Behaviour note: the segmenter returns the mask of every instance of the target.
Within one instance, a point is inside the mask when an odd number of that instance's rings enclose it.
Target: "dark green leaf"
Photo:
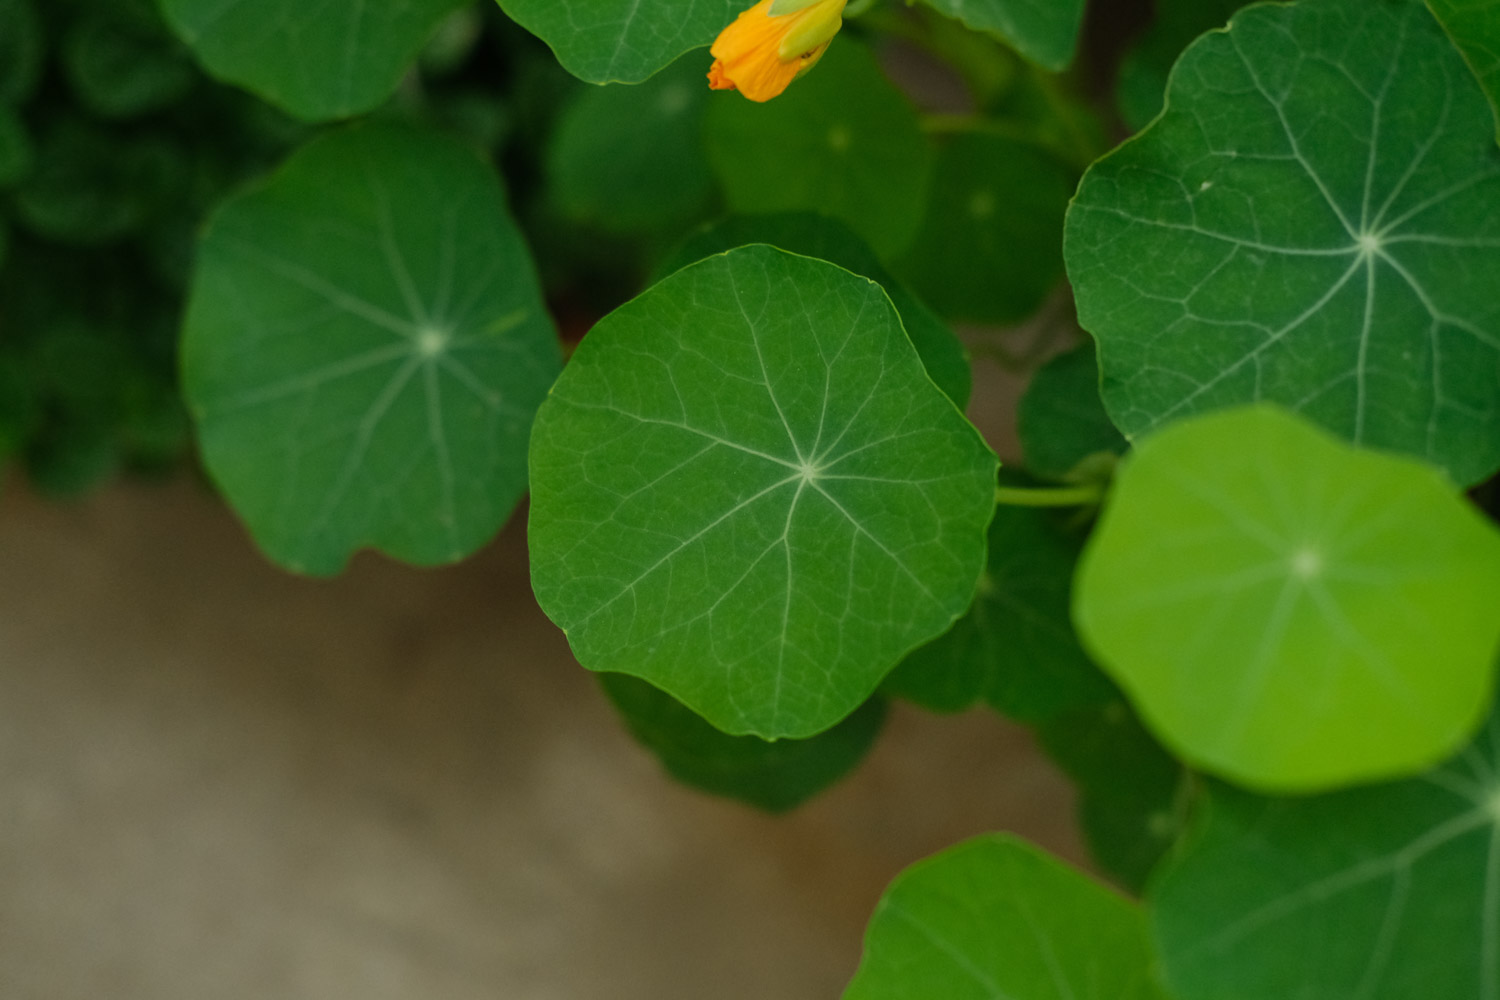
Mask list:
[[[1218,785],[1211,786],[1191,836],[1150,890],[1148,904],[1168,983],[1178,1000],[1262,1000],[1273,997],[1315,997],[1321,1000],[1494,1000],[1500,996],[1500,717],[1494,717],[1476,744],[1439,769],[1414,780],[1310,798],[1263,799]]]
[[[749,4],[748,0],[656,0],[647,4],[636,0],[498,0],[507,15],[549,44],[564,67],[576,76],[593,83],[641,82],[689,50],[708,45]],[[711,61],[705,52],[701,71],[706,76]]]
[[[1034,376],[1018,406],[1018,430],[1029,470],[1037,475],[1054,479],[1066,479],[1086,460],[1101,454],[1124,454],[1126,443],[1107,415],[1099,395],[1099,379],[1095,351],[1091,340],[1074,349],[1049,360]]]
[[[1155,20],[1151,28],[1123,57],[1118,73],[1116,91],[1118,104],[1126,125],[1133,131],[1138,131],[1161,111],[1170,70],[1184,49],[1195,39],[1206,31],[1224,26],[1238,9],[1246,5],[1249,0],[1155,0]]]
[[[25,125],[19,116],[4,105],[0,105],[0,187],[7,187],[25,178],[32,166],[34,159],[34,149]]]
[[[948,16],[959,19],[970,28],[999,36],[1027,58],[1041,66],[1054,71],[1067,67],[1073,61],[1085,5],[1084,0],[923,0],[929,5]]]
[[[1153,732],[1187,761],[1259,788],[1308,791],[1422,771],[1463,744],[1487,706],[1500,631],[1500,532],[1477,513],[1438,470],[1407,457],[1355,449],[1280,409],[1261,404],[1183,420],[1141,440],[1124,461],[1078,570],[1074,613],[1081,634],[1101,665],[1125,688]]]
[[[754,736],[732,736],[720,731],[675,699],[645,681],[624,674],[604,673],[598,677],[605,691],[622,715],[633,735],[659,758],[668,772],[682,782],[711,793],[737,799],[774,813],[790,810],[845,776],[862,760],[880,732],[885,716],[885,703],[879,699],[870,700],[833,728],[809,739],[767,741]]]
[[[1035,144],[977,131],[953,138],[938,151],[929,201],[919,233],[896,266],[900,274],[944,315],[958,320],[999,324],[1016,322],[1032,313],[1062,279],[1062,222],[1078,176],[1075,171]]]
[[[1181,834],[1187,812],[1185,805],[1190,779],[1187,771],[1148,734],[1125,702],[1118,701],[1077,709],[1047,720],[1038,731],[1046,751],[1078,785],[1078,819],[1093,857],[1101,869],[1131,891],[1139,893],[1157,864]]]
[[[199,79],[195,68],[185,53],[159,22],[131,16],[127,13],[104,6],[75,19],[62,43],[62,62],[79,101],[91,111],[104,117],[123,118],[153,111],[180,100]]]
[[[1166,1000],[1150,974],[1153,962],[1143,917],[1136,906],[1037,848],[1010,835],[987,835],[970,840],[910,866],[894,880],[877,906],[866,933],[864,958],[843,1000],[1104,1000]]]
[[[1427,0],[1429,6],[1462,52],[1481,84],[1497,116],[1497,136],[1500,136],[1500,0]]]
[[[753,243],[764,243],[792,252],[828,261],[879,283],[891,299],[932,380],[962,409],[968,403],[972,381],[967,352],[952,330],[886,270],[866,244],[842,223],[827,217],[806,213],[784,213],[753,216],[734,216],[697,233],[658,270],[664,275],[706,256]]]
[[[534,590],[545,612],[566,631],[578,660],[590,669],[630,673],[652,681],[726,732],[801,738],[823,731],[853,710],[907,651],[946,629],[969,604],[984,561],[984,528],[992,514],[995,459],[975,431],[929,378],[881,287],[831,264],[757,245],[734,250],[680,270],[601,321],[585,338],[538,415],[531,448],[530,541]]]
[[[912,653],[888,676],[883,689],[936,711],[959,711],[982,698],[1007,715],[1026,722],[1040,722],[1071,708],[1114,699],[1115,690],[1081,650],[1068,614],[1074,566],[1082,539],[1060,528],[1050,511],[1002,506],[996,510],[988,535],[989,561],[972,608],[946,634]]]
[[[184,382],[207,466],[270,559],[313,575],[337,572],[354,550],[367,546],[424,566],[461,559],[494,535],[525,489],[525,444],[533,414],[559,367],[558,346],[540,298],[528,252],[510,218],[496,174],[468,148],[439,134],[368,125],[328,134],[301,149],[265,186],[229,201],[214,214],[204,235],[184,332]]]
[[[732,208],[741,212],[817,211],[840,219],[863,238],[886,259],[909,244],[922,218],[933,152],[908,99],[883,74],[871,53],[852,39],[837,38],[815,70],[770,103],[758,104],[729,93],[715,95],[704,124],[709,155]]]
[[[638,87],[612,86],[584,90],[559,118],[546,160],[553,197],[566,218],[620,233],[649,232],[680,226],[703,215],[714,194],[714,180],[703,150],[701,132],[702,112],[710,93],[704,83],[701,59],[687,57]]]
[[[1263,399],[1285,405],[1361,444],[1411,452],[1443,466],[1462,484],[1481,480],[1500,465],[1500,298],[1489,291],[1500,286],[1500,162],[1490,110],[1471,74],[1427,10],[1413,0],[1321,0],[1309,3],[1256,5],[1239,13],[1230,31],[1206,34],[1185,53],[1173,74],[1167,109],[1151,127],[1090,168],[1069,214],[1065,249],[1083,326],[1098,338],[1105,404],[1127,438],[1190,413]]]
[[[245,88],[301,118],[312,121],[347,117],[372,109],[388,98],[439,22],[466,0],[405,0],[399,3],[368,3],[364,0],[330,0],[312,5],[300,0],[160,0],[161,9],[177,35],[189,45],[212,76]]]
[[[39,79],[45,52],[44,39],[32,0],[0,0],[0,104],[20,104],[29,99]]]

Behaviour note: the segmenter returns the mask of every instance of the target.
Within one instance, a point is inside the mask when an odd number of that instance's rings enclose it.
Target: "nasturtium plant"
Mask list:
[[[1131,697],[1153,732],[1187,761],[1255,788],[1305,791],[1419,772],[1464,743],[1489,704],[1500,634],[1500,532],[1476,512],[1439,471],[1407,457],[1353,448],[1281,409],[1261,404],[1182,420],[1143,439],[1121,465],[1116,483],[1079,567],[1074,614],[1086,644]]]
[[[1410,780],[1306,798],[1264,798],[1212,782],[1189,836],[1149,889],[1148,907],[1168,986],[1179,1000],[1254,1000],[1302,995],[1397,1000],[1460,997],[1488,1000],[1500,995],[1500,713],[1495,713],[1471,745],[1444,765]]]
[[[832,264],[753,245],[689,265],[605,318],[584,340],[538,413],[531,446],[530,544],[534,587],[541,606],[564,631],[583,666],[638,675],[669,693],[726,732],[771,738],[812,736],[846,717],[909,649],[945,631],[970,603],[982,568],[996,466],[994,455],[927,375],[881,286]]]
[[[463,0],[403,0],[399,3],[368,3],[363,0],[333,0],[311,5],[295,0],[157,0],[176,34],[193,49],[203,66],[215,77],[244,87],[298,117],[312,121],[342,118],[371,110],[388,98],[441,19],[463,5]]]
[[[495,176],[472,150],[439,134],[394,126],[360,125],[328,134],[303,148],[264,185],[224,203],[206,227],[184,333],[184,382],[209,470],[269,558],[312,575],[337,572],[357,549],[371,546],[415,564],[440,564],[465,557],[496,534],[525,489],[525,448],[533,415],[559,362],[555,335],[541,301],[531,260],[513,224]]]
[[[0,454],[40,493],[75,496],[123,472],[162,473],[194,460],[272,562],[305,575],[335,574],[361,549],[427,567],[467,557],[495,535],[526,491],[533,591],[643,749],[686,785],[773,813],[793,809],[859,766],[891,712],[1002,712],[1026,727],[1077,788],[1078,826],[1104,886],[1006,834],[980,836],[916,865],[895,881],[872,921],[850,1000],[1003,997],[1007,1000],[1500,1000],[1500,726],[1493,713],[1500,642],[1500,228],[1500,4],[1492,0],[849,0],[321,0],[0,0]],[[974,760],[973,783],[1004,763]]]
[[[1153,978],[1153,961],[1142,913],[1136,905],[1017,837],[989,835],[971,839],[911,866],[891,883],[870,920],[861,967],[843,996],[845,1000],[905,1000],[916,997],[942,997],[946,1000],[1068,1000],[1080,997],[1107,997],[1122,1000],[1168,1000]]]
[[[1500,286],[1500,161],[1490,109],[1468,69],[1425,7],[1409,0],[1315,0],[1247,7],[1224,32],[1209,32],[1188,49],[1173,72],[1165,111],[1149,128],[1089,168],[1069,214],[1065,249],[1083,326],[1098,338],[1105,405],[1127,437],[1204,410],[1265,399],[1291,408],[1361,444],[1411,452],[1442,466],[1460,483],[1472,484],[1500,468],[1500,301],[1489,290]]]

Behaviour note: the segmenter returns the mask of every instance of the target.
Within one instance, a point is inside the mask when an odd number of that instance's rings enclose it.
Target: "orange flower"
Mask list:
[[[710,50],[715,59],[708,76],[711,89],[739,89],[749,100],[764,102],[780,94],[793,79],[810,69],[819,59],[842,24],[841,15],[848,0],[760,0],[721,32]]]

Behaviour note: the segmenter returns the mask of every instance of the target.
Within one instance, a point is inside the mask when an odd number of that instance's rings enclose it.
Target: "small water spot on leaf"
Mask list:
[[[993,214],[995,207],[995,199],[993,193],[987,190],[982,190],[975,193],[971,198],[969,204],[969,211],[971,216],[976,219],[984,219]]]
[[[847,127],[840,125],[836,125],[829,129],[827,140],[830,149],[841,152],[849,148],[851,140],[851,135]]]

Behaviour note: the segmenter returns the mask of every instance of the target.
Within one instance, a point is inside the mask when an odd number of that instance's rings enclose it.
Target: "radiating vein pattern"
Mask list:
[[[1495,713],[1470,747],[1436,770],[1410,781],[1309,798],[1263,799],[1213,785],[1194,833],[1154,888],[1148,901],[1170,984],[1183,998],[1291,996],[1315,982],[1321,996],[1375,1000],[1424,1000],[1437,996],[1500,1000],[1500,822],[1500,713]]]
[[[532,415],[559,367],[555,339],[541,306],[531,265],[492,174],[464,148],[430,136],[394,129],[362,127],[335,134],[304,149],[263,189],[230,203],[214,217],[203,243],[184,339],[185,383],[209,469],[269,556],[289,567],[313,573],[337,572],[353,550],[370,545],[417,564],[447,562],[467,554],[497,531],[525,486],[525,447]]]
[[[1500,466],[1500,299],[1488,290],[1500,287],[1500,164],[1489,107],[1466,66],[1421,3],[1324,0],[1318,3],[1255,6],[1239,13],[1227,31],[1208,34],[1185,53],[1174,73],[1164,117],[1091,169],[1069,214],[1066,253],[1083,323],[1099,340],[1104,399],[1116,423],[1130,436],[1193,412],[1264,399],[1295,409],[1360,444],[1403,450],[1431,459],[1468,484]]]
[[[1465,502],[1439,472],[1410,458],[1357,450],[1282,409],[1262,404],[1193,417],[1144,437],[1122,469],[1076,579],[1075,620],[1102,664],[1128,692],[1156,733],[1190,763],[1254,787],[1288,790],[1325,789],[1349,781],[1410,774],[1429,766],[1461,744],[1488,702],[1500,632],[1500,534]],[[1173,527],[1147,547],[1137,541],[1163,522]]]
[[[539,414],[531,449],[533,582],[543,608],[565,631],[585,667],[636,674],[661,687],[725,730],[771,737],[808,736],[836,722],[861,702],[905,651],[946,629],[971,600],[982,564],[984,528],[992,508],[994,459],[972,428],[928,379],[880,286],[825,263],[755,245],[708,259],[678,273],[604,319],[586,338]]]
[[[508,15],[548,43],[564,67],[580,78],[596,83],[619,82],[640,83],[690,49],[709,44],[746,4],[736,0],[498,0]]]

